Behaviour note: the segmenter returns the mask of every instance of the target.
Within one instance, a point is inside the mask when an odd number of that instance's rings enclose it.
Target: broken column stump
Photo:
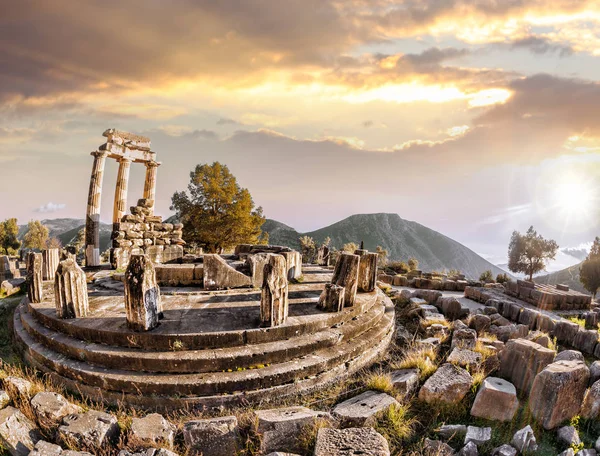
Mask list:
[[[127,324],[129,328],[135,331],[148,331],[158,326],[158,321],[162,316],[162,309],[160,291],[156,278],[154,266],[147,255],[142,254],[140,255],[132,255],[128,266],[125,273],[125,304]]]
[[[330,258],[330,250],[328,246],[321,246],[318,250],[316,264],[322,266],[329,266]]]
[[[355,301],[358,283],[358,278],[360,257],[357,255],[346,253],[341,253],[337,261],[331,283],[345,288],[344,303],[345,307],[349,307],[353,306]]]
[[[365,250],[357,249],[355,254],[360,256],[360,260],[358,278],[358,290],[364,292],[371,292],[375,290],[377,278],[377,269],[378,253],[371,253]]]
[[[43,261],[42,272],[43,280],[54,280],[56,271],[58,267],[60,258],[59,249],[55,248],[48,249],[42,250],[42,255]]]
[[[42,254],[40,253],[29,252],[27,256],[27,271],[28,293],[28,298],[31,303],[39,303],[42,301],[43,293],[42,262],[43,264]]]
[[[79,318],[87,316],[89,310],[86,277],[84,271],[71,259],[60,262],[56,271],[54,287],[55,293],[55,302],[58,318],[64,319],[75,318]]]
[[[288,315],[288,273],[286,259],[281,255],[271,255],[267,263],[264,267],[264,274],[261,297],[260,318],[262,326],[277,326],[285,323]]]
[[[345,288],[341,286],[330,283],[326,284],[324,289],[320,296],[317,306],[320,309],[329,312],[339,312],[343,310],[344,304],[344,300]]]

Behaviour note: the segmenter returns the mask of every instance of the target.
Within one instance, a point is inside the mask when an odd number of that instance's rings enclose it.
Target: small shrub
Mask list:
[[[577,324],[580,326],[585,329],[585,320],[584,318],[580,318],[575,316],[572,316],[567,318],[568,320]]]
[[[481,282],[493,282],[494,280],[491,270],[486,270],[480,275],[479,280]]]
[[[506,283],[511,282],[511,278],[505,273],[501,273],[496,276],[496,282],[499,283]]]

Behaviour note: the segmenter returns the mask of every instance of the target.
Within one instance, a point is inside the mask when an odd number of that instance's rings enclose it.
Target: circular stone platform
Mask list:
[[[56,317],[52,283],[45,283],[43,303],[32,304],[25,298],[15,312],[14,323],[16,338],[23,348],[24,358],[35,367],[47,373],[57,382],[94,400],[115,404],[122,402],[142,408],[166,410],[184,407],[218,407],[262,401],[321,388],[352,373],[375,360],[387,347],[391,339],[394,325],[394,311],[391,301],[380,291],[358,294],[355,305],[337,313],[327,313],[316,309],[316,303],[325,283],[331,279],[331,271],[318,267],[304,266],[304,283],[289,285],[289,317],[285,325],[271,328],[259,328],[259,310],[260,290],[247,289],[212,292],[182,288],[162,288],[164,315],[159,327],[149,332],[135,333],[126,327],[122,283],[108,278],[98,279],[89,288],[90,312],[87,318],[62,320]]]

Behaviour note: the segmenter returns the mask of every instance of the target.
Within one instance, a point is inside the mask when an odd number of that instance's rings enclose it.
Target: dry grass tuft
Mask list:
[[[401,357],[399,361],[395,364],[394,368],[403,369],[418,368],[420,371],[420,379],[426,379],[436,371],[437,367],[437,352],[432,346],[413,346],[406,351]]]
[[[393,395],[394,388],[390,374],[381,371],[370,374],[365,381],[365,385],[369,390],[374,390]]]

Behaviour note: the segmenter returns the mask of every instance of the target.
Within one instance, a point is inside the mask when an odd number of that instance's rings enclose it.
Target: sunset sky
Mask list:
[[[217,160],[227,165],[268,216],[304,231],[320,228],[355,213],[393,212],[444,233],[496,263],[504,263],[511,230],[525,230],[531,225],[566,248],[579,248],[600,232],[600,2],[571,0],[392,0],[151,1],[50,1],[0,1],[0,219],[16,216],[22,224],[34,218],[84,217],[92,160],[89,154],[103,142],[102,131],[112,127],[149,136],[161,166],[158,171],[157,212],[168,217],[172,192],[186,188],[193,165]],[[109,161],[104,180],[102,218],[110,223],[117,165]],[[131,205],[142,195],[144,166],[133,166],[129,195]]]

